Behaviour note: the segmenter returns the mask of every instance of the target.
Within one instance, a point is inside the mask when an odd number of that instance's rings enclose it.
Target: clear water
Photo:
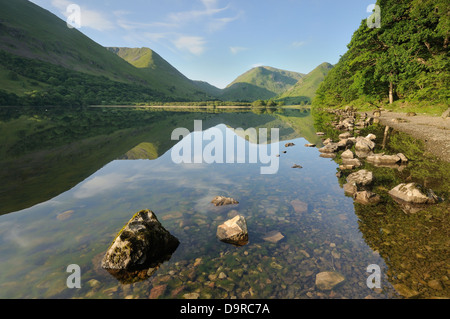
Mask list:
[[[214,298],[392,298],[400,297],[387,278],[388,268],[377,250],[367,244],[352,198],[346,197],[335,175],[338,165],[335,161],[319,157],[318,149],[304,147],[305,143],[318,142],[305,139],[299,130],[290,131],[289,139],[280,142],[279,172],[273,175],[260,175],[261,164],[174,164],[170,149],[156,159],[113,160],[74,187],[51,199],[26,209],[0,216],[0,298],[181,298],[185,297]],[[180,244],[169,261],[164,262],[150,278],[136,279],[136,283],[124,284],[100,267],[101,259],[117,233],[138,210],[151,209],[167,230],[179,239]],[[237,213],[246,217],[249,231],[249,244],[242,247],[230,246],[216,239],[216,227]],[[324,271],[339,272],[346,280],[332,291],[320,291],[315,284],[316,275]],[[370,290],[366,283],[369,274],[366,269],[371,264],[378,264],[382,270],[382,289]],[[81,289],[69,289],[65,283],[69,274],[65,271],[70,263],[81,266]],[[210,201],[217,195],[229,196],[238,200],[240,204],[216,208]],[[264,236],[273,231],[278,231],[285,237],[277,243],[265,241]],[[217,128],[224,132],[228,131],[227,124],[218,122]],[[294,147],[284,148],[287,142],[295,143]],[[293,164],[300,164],[303,169],[292,169]],[[245,140],[247,149],[256,145]],[[307,115],[306,119],[312,126],[313,118]]]

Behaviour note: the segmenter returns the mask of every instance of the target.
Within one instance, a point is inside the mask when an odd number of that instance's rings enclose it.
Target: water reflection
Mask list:
[[[448,166],[401,149],[397,145],[410,146],[410,141],[394,134],[385,145],[385,152],[404,153],[412,161],[401,171],[365,163],[362,168],[371,169],[376,177],[373,191],[382,195],[380,204],[373,206],[360,205],[345,195],[341,187],[346,175],[336,180],[335,174],[339,164],[339,156],[334,160],[321,158],[317,148],[302,147],[308,143],[321,145],[309,113],[291,111],[269,114],[150,114],[139,112],[134,116],[123,110],[108,116],[98,110],[84,119],[116,118],[110,132],[106,121],[90,137],[73,127],[73,138],[68,145],[55,138],[54,144],[20,153],[15,145],[8,148],[17,150],[14,160],[5,156],[2,161],[19,172],[28,171],[29,175],[21,175],[24,189],[17,195],[13,195],[16,188],[2,185],[2,212],[20,211],[0,216],[0,298],[182,298],[196,294],[201,298],[360,298],[437,297],[448,296],[448,235],[449,231],[448,206],[444,202],[414,214],[406,214],[386,193],[401,181],[410,180],[424,184],[443,197],[448,198]],[[241,127],[280,127],[281,145],[279,174],[265,176],[260,174],[260,165],[253,165],[246,161],[241,164],[173,164],[170,152],[175,142],[170,140],[170,134],[175,127],[193,128],[193,119],[204,119],[205,129],[216,127],[222,130]],[[99,265],[112,240],[133,214],[145,208],[155,211],[164,227],[180,240],[180,245],[170,258],[143,271],[114,277]],[[240,213],[247,219],[250,242],[245,247],[236,247],[222,243],[216,237],[217,226]],[[337,272],[345,277],[344,284],[331,291],[320,291],[314,283],[318,272]],[[83,269],[82,290],[71,290],[66,287],[66,266],[76,263]],[[378,264],[383,274],[381,290],[371,290],[366,285],[367,265]],[[214,207],[210,201],[217,195],[232,197],[240,201],[237,207]],[[117,127],[125,118],[139,124],[129,127]],[[2,178],[14,185],[14,178],[2,168]],[[286,142],[294,143],[296,147],[284,148]],[[35,162],[25,163],[32,155],[37,158]],[[280,240],[266,241],[279,233]],[[302,165],[303,169],[292,169],[294,164]],[[246,147],[257,147],[246,140]],[[53,167],[42,160],[47,157]],[[30,139],[39,144],[32,133]],[[373,132],[382,138],[384,133]]]

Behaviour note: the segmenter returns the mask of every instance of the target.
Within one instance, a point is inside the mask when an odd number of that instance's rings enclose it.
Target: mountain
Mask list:
[[[366,20],[362,21],[359,27],[354,33],[348,46],[348,50],[341,58],[337,65],[331,70],[318,90],[314,105],[321,106],[339,106],[350,105],[361,107],[385,106],[390,103],[393,108],[396,101],[399,107],[416,104],[420,108],[425,105],[425,110],[432,105],[443,104],[443,110],[447,109],[450,98],[450,80],[449,37],[450,31],[449,4],[448,0],[378,0],[377,5],[381,7],[380,19],[381,23],[379,27],[369,28]]]
[[[118,55],[98,44],[77,30],[68,28],[66,22],[44,9],[27,0],[0,0],[0,102],[18,100],[24,104],[65,103],[75,102],[81,97],[85,103],[105,101],[103,102],[125,102],[129,100],[167,100],[203,100],[208,95],[199,89],[195,84],[173,68],[157,54],[148,49],[142,49],[145,54],[139,59],[142,64],[136,65],[130,64]],[[96,87],[95,92],[89,87]],[[127,52],[131,55],[137,52]]]
[[[325,62],[320,65],[304,77],[299,80],[295,85],[283,93],[276,97],[276,100],[285,102],[286,105],[299,104],[303,103],[310,104],[316,94],[317,89],[324,80],[329,71],[333,68],[333,65]]]
[[[148,48],[137,48],[109,47],[107,49],[143,72],[147,80],[151,82],[153,86],[162,86],[168,89],[170,94],[175,94],[201,100],[205,99],[212,98],[213,94],[209,94],[201,88],[205,88],[208,92],[211,89],[205,85],[207,84],[201,85],[194,81],[190,80],[155,52]]]
[[[300,73],[282,70],[265,66],[253,68],[240,76],[223,90],[223,92],[219,99],[233,101],[254,101],[260,99],[265,100],[270,99],[287,90],[296,84],[305,75]]]

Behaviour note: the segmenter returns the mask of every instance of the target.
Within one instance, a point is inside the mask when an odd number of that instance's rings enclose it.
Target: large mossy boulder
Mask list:
[[[161,224],[154,213],[149,210],[142,210],[134,215],[118,234],[106,253],[102,261],[102,267],[106,269],[117,270],[131,270],[144,269],[150,266],[158,263],[165,259],[175,251],[179,244],[178,239],[169,233]]]

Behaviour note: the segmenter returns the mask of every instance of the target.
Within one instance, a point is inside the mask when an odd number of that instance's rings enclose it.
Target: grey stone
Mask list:
[[[238,246],[242,246],[247,244],[249,239],[246,220],[242,215],[238,215],[233,218],[218,226],[217,231],[217,236],[220,241],[231,244]]]
[[[425,190],[419,185],[415,183],[411,183],[407,184],[403,183],[398,185],[388,193],[393,197],[409,203],[418,204],[433,204],[437,203],[440,199],[436,196],[432,190],[428,190],[426,195],[424,192]]]
[[[343,188],[345,193],[353,196],[353,195],[357,193],[358,189],[356,184],[354,183],[347,183],[343,185]]]
[[[355,150],[359,151],[368,152],[372,151],[375,147],[375,143],[369,139],[362,137],[357,137],[356,141]]]
[[[354,159],[354,155],[352,151],[351,150],[347,150],[345,151],[341,154],[341,158],[344,159]]]
[[[222,206],[235,204],[239,204],[239,202],[232,198],[229,198],[221,196],[216,196],[212,201],[212,203],[216,206]]]
[[[381,198],[380,196],[374,193],[367,191],[362,191],[355,194],[354,193],[354,198],[356,202],[367,205],[368,204],[376,204],[380,202]]]
[[[143,268],[150,264],[158,261],[165,256],[172,254],[179,245],[178,239],[169,233],[161,224],[154,213],[149,210],[142,210],[133,216],[131,219],[119,233],[107,251],[102,261],[102,267],[106,269],[119,270],[127,270]]]
[[[325,145],[323,148],[319,149],[319,152],[324,153],[334,153],[338,151],[339,150],[339,146],[338,145],[334,143],[332,143]]]
[[[387,165],[394,164],[398,163],[402,161],[400,157],[397,155],[387,155],[379,154],[376,154],[369,156],[365,159],[369,162],[376,164],[383,164]]]
[[[342,164],[345,166],[351,166],[358,167],[362,166],[362,164],[359,159],[343,159]]]
[[[347,182],[349,183],[353,183],[357,185],[365,186],[371,184],[373,181],[373,173],[369,171],[365,170],[360,170],[360,171],[350,174],[347,178]]]

